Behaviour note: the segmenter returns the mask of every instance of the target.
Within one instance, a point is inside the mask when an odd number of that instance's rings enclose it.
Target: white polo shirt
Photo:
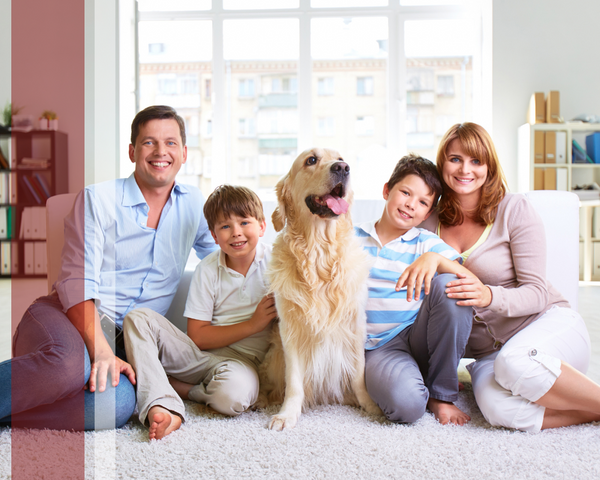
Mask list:
[[[219,326],[235,324],[249,320],[254,313],[258,304],[268,291],[266,272],[271,257],[272,247],[259,241],[256,248],[256,255],[250,268],[245,276],[227,267],[225,254],[219,249],[209,255],[197,266],[192,279],[184,313],[187,318],[204,321],[211,321],[212,325]],[[270,325],[263,331],[234,343],[229,346],[243,354],[257,357],[259,361],[263,360],[269,344],[269,336],[271,329]]]

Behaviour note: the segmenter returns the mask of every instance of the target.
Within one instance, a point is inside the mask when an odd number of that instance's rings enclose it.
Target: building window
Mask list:
[[[211,87],[211,79],[206,79],[205,82],[205,88],[204,95],[206,99],[210,99],[211,97],[212,92]]]
[[[374,116],[360,116],[356,118],[355,129],[355,134],[363,136],[370,136],[374,135],[375,128],[374,127]]]
[[[239,82],[238,97],[245,97],[249,98],[255,96],[255,88],[254,79],[240,79]]]
[[[256,157],[246,157],[238,159],[238,166],[237,173],[238,177],[243,178],[256,177]]]
[[[437,78],[437,96],[443,96],[450,97],[454,96],[454,75],[439,75]]]
[[[317,123],[317,136],[326,136],[330,137],[335,135],[335,121],[334,117],[319,117]]]
[[[208,119],[206,122],[205,127],[205,136],[208,138],[212,137],[212,119]]]
[[[357,77],[357,95],[364,96],[369,96],[374,94],[374,86],[373,77]]]
[[[149,43],[148,48],[149,54],[154,55],[156,55],[161,54],[165,52],[165,44],[163,43]]]
[[[317,83],[317,94],[320,96],[329,96],[334,94],[334,77],[325,77],[323,78],[318,78]]]
[[[239,118],[239,129],[238,131],[239,137],[256,137],[256,123],[254,118]]]

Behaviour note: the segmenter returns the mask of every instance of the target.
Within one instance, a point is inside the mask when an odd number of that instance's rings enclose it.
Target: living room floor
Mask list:
[[[27,288],[18,287],[14,290],[20,294],[11,299],[11,279],[0,279],[0,362],[10,358],[11,338],[12,334],[11,317],[11,304],[14,303],[15,311],[24,311],[33,300],[47,291],[47,283],[45,279],[25,280],[13,280],[13,282],[27,282]],[[600,384],[600,284],[596,282],[595,284],[580,284],[579,291],[579,311],[585,320],[589,331],[592,344],[592,355],[588,373],[591,378]]]

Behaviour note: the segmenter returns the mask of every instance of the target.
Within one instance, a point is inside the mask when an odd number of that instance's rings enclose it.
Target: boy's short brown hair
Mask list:
[[[431,209],[436,206],[442,193],[442,186],[439,174],[435,164],[427,159],[411,153],[400,159],[396,165],[388,182],[388,190],[392,190],[393,186],[409,175],[415,175],[422,179],[429,189],[434,198]]]
[[[254,191],[248,188],[241,186],[225,185],[221,185],[214,190],[209,196],[204,206],[203,212],[208,224],[209,229],[213,232],[215,224],[234,215],[244,218],[253,217],[260,222],[265,220],[262,203]]]

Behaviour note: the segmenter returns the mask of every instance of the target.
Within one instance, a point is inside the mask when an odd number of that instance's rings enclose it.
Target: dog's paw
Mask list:
[[[369,400],[362,405],[362,408],[368,413],[372,415],[377,415],[382,416],[384,415],[382,411],[378,405],[372,400],[369,397]]]
[[[255,403],[251,406],[251,410],[258,410],[263,409],[269,406],[269,402],[268,398],[265,394],[261,393],[260,393]]]
[[[274,415],[270,420],[268,426],[269,429],[277,431],[281,431],[284,429],[293,429],[297,422],[298,417],[294,415],[289,416],[283,415]]]

